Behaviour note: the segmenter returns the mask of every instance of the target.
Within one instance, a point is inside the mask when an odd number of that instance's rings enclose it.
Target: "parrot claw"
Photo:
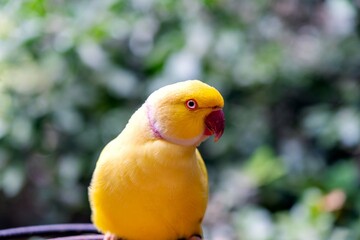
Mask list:
[[[196,235],[192,236],[187,240],[201,240],[203,239],[199,236]]]
[[[115,236],[117,235],[112,234],[108,232],[108,233],[105,234],[103,240],[117,240],[119,239]]]

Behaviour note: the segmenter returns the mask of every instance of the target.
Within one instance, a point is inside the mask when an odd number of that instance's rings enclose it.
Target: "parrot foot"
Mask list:
[[[108,232],[108,233],[105,234],[103,240],[117,240],[119,239],[115,236],[117,235],[112,234]]]
[[[187,240],[202,240],[202,238],[196,235],[192,236]]]

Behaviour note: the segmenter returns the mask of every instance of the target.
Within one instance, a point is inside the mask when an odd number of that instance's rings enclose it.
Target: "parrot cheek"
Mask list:
[[[205,136],[215,135],[215,139],[214,137],[215,142],[219,140],[221,137],[224,131],[225,125],[225,121],[224,112],[220,109],[221,110],[216,110],[211,112],[205,119],[205,123],[206,127],[204,133]]]

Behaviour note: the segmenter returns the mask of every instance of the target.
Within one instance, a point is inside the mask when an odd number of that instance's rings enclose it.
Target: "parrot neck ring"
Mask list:
[[[156,128],[155,124],[150,115],[151,115],[151,110],[149,104],[146,104],[146,113],[147,117],[150,127],[150,128],[152,131],[155,137],[159,139],[163,139],[162,135],[161,134],[157,128]]]

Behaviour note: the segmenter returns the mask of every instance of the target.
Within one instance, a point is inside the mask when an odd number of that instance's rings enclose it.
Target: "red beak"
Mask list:
[[[221,137],[224,131],[225,125],[225,121],[224,112],[220,109],[221,110],[216,110],[211,112],[205,119],[205,123],[206,127],[205,132],[204,134],[209,136],[214,134],[215,136],[214,140],[215,142],[219,140]]]

